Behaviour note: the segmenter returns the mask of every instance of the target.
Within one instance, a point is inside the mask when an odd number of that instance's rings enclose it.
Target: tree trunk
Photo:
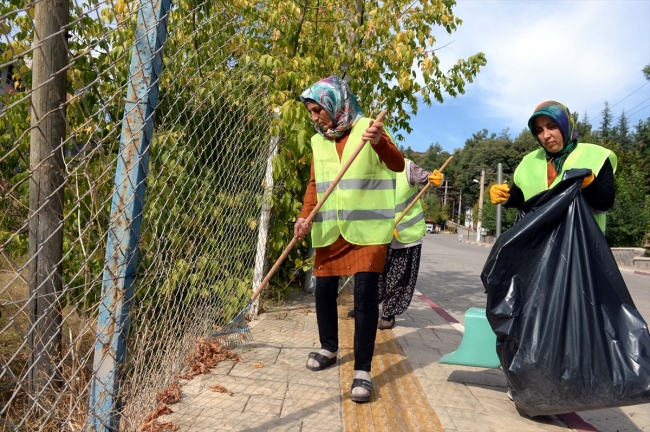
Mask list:
[[[34,40],[30,150],[29,217],[29,280],[30,302],[29,308],[30,322],[29,340],[30,354],[29,389],[33,401],[45,410],[48,391],[60,387],[61,381],[56,366],[61,354],[61,316],[60,297],[62,288],[61,269],[63,234],[63,184],[64,180],[62,143],[65,139],[66,128],[64,103],[66,99],[66,67],[68,63],[67,32],[61,29],[68,25],[69,0],[43,0],[35,4],[35,31]]]

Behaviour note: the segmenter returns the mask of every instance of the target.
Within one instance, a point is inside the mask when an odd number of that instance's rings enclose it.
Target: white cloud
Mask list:
[[[588,111],[593,122],[598,124],[597,118],[606,99],[613,105],[646,82],[640,70],[650,62],[650,1],[508,1],[460,0],[454,12],[465,23],[452,35],[439,35],[436,45],[440,46],[454,39],[453,50],[442,49],[437,53],[443,69],[447,69],[460,58],[465,58],[480,51],[485,53],[488,63],[480,72],[475,82],[467,87],[468,96],[484,116],[500,120],[517,130],[524,125],[537,104],[547,100],[556,100],[581,113]],[[650,97],[650,84],[615,109],[629,108]]]

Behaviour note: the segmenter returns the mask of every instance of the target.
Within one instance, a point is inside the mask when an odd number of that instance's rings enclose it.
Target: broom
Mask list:
[[[252,311],[252,304],[269,282],[272,277],[298,241],[297,237],[294,236],[260,284],[254,292],[248,304],[227,324],[222,327],[217,333],[214,333],[209,337],[222,339],[220,343],[227,346],[234,346],[251,339],[250,330],[246,316],[247,312]],[[353,152],[323,195],[304,222],[307,224],[311,223],[320,209],[337,185],[357,156],[362,150],[366,143],[362,141]],[[386,114],[384,109],[377,117],[375,122],[381,122]]]
[[[399,236],[398,232],[397,227],[399,223],[402,219],[411,209],[418,201],[422,197],[424,193],[429,187],[432,183],[427,183],[421,190],[415,198],[411,202],[398,218],[395,223],[394,234],[395,238]],[[440,174],[446,168],[453,158],[453,156],[450,156],[438,171]]]

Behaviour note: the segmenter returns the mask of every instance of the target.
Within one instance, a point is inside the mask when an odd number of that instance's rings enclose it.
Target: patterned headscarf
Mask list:
[[[541,115],[545,115],[551,118],[558,126],[564,139],[563,148],[559,152],[553,153],[546,151],[546,160],[552,160],[553,165],[557,173],[560,173],[563,165],[570,153],[576,148],[577,144],[578,132],[575,126],[574,120],[568,108],[562,104],[554,101],[547,101],[537,106],[533,114],[528,121],[528,125],[529,129],[537,141],[540,142],[534,129],[534,119]]]
[[[315,102],[325,109],[333,123],[332,129],[325,131],[317,124],[315,124],[316,131],[328,139],[335,139],[342,136],[353,127],[357,120],[364,116],[362,111],[355,97],[346,83],[335,75],[327,78],[322,79],[311,86],[300,95],[300,99],[305,105],[309,102]]]

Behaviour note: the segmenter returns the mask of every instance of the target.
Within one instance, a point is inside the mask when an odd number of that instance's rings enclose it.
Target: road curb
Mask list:
[[[448,313],[441,307],[437,304],[425,296],[421,294],[416,294],[417,297],[431,307],[433,310],[450,323],[460,323],[455,318]]]
[[[480,246],[491,248],[492,246],[492,244],[485,243],[481,243],[472,241],[465,240],[464,243]]]
[[[619,266],[619,270],[634,273],[632,274],[650,277],[650,271],[636,270],[628,268],[620,267]],[[475,241],[464,240],[463,243],[479,246],[490,248],[492,248],[493,244],[474,242]]]

